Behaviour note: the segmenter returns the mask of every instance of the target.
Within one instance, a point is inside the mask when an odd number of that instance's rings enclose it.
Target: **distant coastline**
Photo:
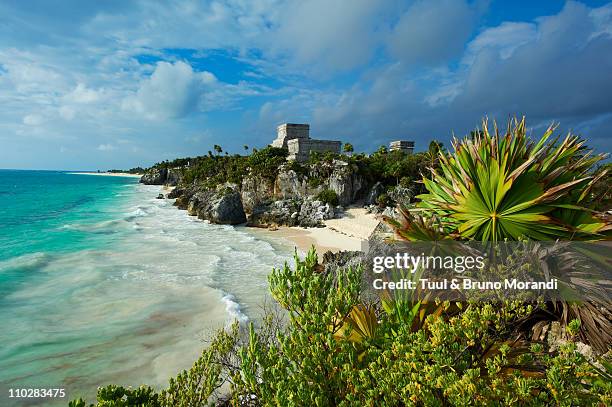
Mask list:
[[[142,174],[136,174],[121,172],[99,172],[86,171],[82,172],[67,172],[67,174],[78,175],[84,175],[105,176],[126,177],[134,177],[138,178],[142,177]]]

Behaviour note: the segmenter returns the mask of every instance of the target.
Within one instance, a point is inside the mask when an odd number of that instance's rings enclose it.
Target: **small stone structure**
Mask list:
[[[408,154],[412,154],[414,150],[414,141],[399,140],[390,142],[389,146],[389,150],[392,151],[401,151]]]
[[[340,141],[306,139],[305,139],[290,139],[287,144],[289,153],[287,160],[307,161],[311,152],[320,152],[318,153],[329,152],[340,153],[341,143]]]
[[[285,123],[277,126],[277,138],[273,142],[271,146],[281,148],[288,148],[288,141],[294,139],[309,139],[309,124],[303,124]]]
[[[341,141],[319,140],[311,139],[309,135],[309,124],[304,124],[284,123],[277,127],[277,137],[273,142],[271,146],[288,149],[289,154],[287,160],[307,161],[311,152],[329,152],[340,153]]]

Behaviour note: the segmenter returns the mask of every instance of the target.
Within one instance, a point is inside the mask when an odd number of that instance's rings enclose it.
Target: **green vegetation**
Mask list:
[[[332,272],[325,271],[313,250],[303,259],[295,258],[295,265],[274,269],[269,278],[270,293],[282,310],[267,315],[259,329],[251,325],[246,333],[236,323],[230,329],[220,330],[190,370],[181,373],[160,392],[144,385],[136,390],[111,385],[98,390],[98,406],[203,406],[221,398],[223,405],[278,406],[419,406],[516,405],[533,406],[612,405],[612,364],[609,355],[590,360],[577,351],[577,340],[584,341],[603,354],[610,349],[609,303],[542,302],[531,304],[503,301],[485,303],[428,301],[427,292],[392,296],[386,292],[378,299],[365,290],[361,268],[340,268]],[[609,165],[594,168],[603,157],[593,155],[577,137],[553,138],[552,127],[537,142],[528,139],[524,119],[511,122],[505,134],[490,133],[485,120],[483,128],[452,144],[453,152],[446,152],[440,142],[432,142],[427,152],[409,155],[382,147],[372,155],[311,154],[309,164],[284,163],[300,175],[308,175],[311,186],[318,186],[335,160],[340,158],[370,181],[382,181],[389,192],[422,189],[415,207],[401,206],[399,220],[390,221],[400,238],[413,241],[454,239],[491,241],[567,239],[582,240],[607,239],[610,228],[609,216],[601,212],[610,209]],[[194,158],[185,172],[187,181],[218,183],[240,179],[250,172],[272,179],[285,159],[286,151],[269,147],[247,156],[221,156],[220,146],[216,155]],[[536,315],[539,322],[559,321],[567,339],[557,347],[534,340],[529,331]],[[317,198],[330,203],[337,196],[324,189]],[[389,205],[389,194],[379,196],[380,205]],[[498,268],[500,275],[510,275],[510,268]],[[80,399],[70,404],[76,407],[87,405]],[[590,283],[577,278],[575,284]],[[520,260],[523,253],[513,253]]]
[[[371,155],[361,154],[342,155],[330,152],[324,153],[313,152],[307,162],[286,161],[287,153],[285,149],[268,146],[259,150],[254,148],[249,156],[233,155],[222,155],[223,148],[216,144],[211,152],[204,156],[183,158],[155,164],[151,169],[178,168],[183,172],[183,181],[188,184],[196,183],[211,188],[227,182],[240,184],[245,177],[252,175],[274,180],[282,166],[296,172],[301,179],[306,179],[309,187],[316,188],[323,184],[329,177],[334,169],[333,161],[338,160],[349,163],[349,170],[361,175],[368,185],[379,181],[388,187],[400,184],[414,189],[416,194],[424,191],[421,184],[417,184],[413,181],[420,179],[430,166],[436,166],[427,153],[407,154],[400,151],[388,152],[384,146]],[[354,149],[350,143],[344,143],[345,151]],[[389,198],[388,205],[393,202]]]
[[[436,406],[499,405],[610,405],[612,398],[611,365],[604,360],[598,368],[576,351],[576,345],[570,340],[557,351],[549,352],[545,344],[528,344],[516,334],[522,318],[534,311],[532,306],[509,302],[492,304],[428,303],[424,301],[395,301],[389,298],[381,303],[367,303],[363,296],[361,270],[348,268],[325,274],[320,271],[315,254],[312,250],[304,260],[297,258],[293,268],[287,265],[273,271],[269,278],[271,294],[289,316],[288,324],[279,323],[271,314],[259,330],[251,325],[247,334],[241,335],[236,323],[231,329],[220,331],[192,368],[171,379],[168,388],[158,393],[145,386],[138,390],[128,390],[111,386],[99,389],[98,406],[137,405],[124,402],[129,397],[147,406],[202,406],[220,396],[219,390],[224,384],[230,389],[228,405],[389,406],[416,405]],[[84,401],[75,401],[72,406],[86,406]]]
[[[595,155],[584,147],[584,142],[571,134],[563,139],[551,138],[555,127],[550,127],[540,139],[533,143],[527,136],[524,118],[510,123],[504,136],[499,134],[496,127],[494,135],[490,134],[486,120],[481,130],[461,141],[454,140],[454,153],[439,152],[440,168],[432,171],[431,177],[422,179],[428,193],[419,196],[419,215],[429,218],[435,218],[445,234],[461,239],[472,239],[482,241],[516,240],[520,238],[527,238],[536,240],[567,239],[573,240],[600,239],[609,232],[611,223],[584,206],[596,182],[607,174],[603,170],[594,176],[594,164],[603,159],[603,155]]]
[[[140,167],[136,167],[128,170],[112,169],[110,169],[106,172],[113,173],[120,173],[139,174],[143,174],[145,171],[146,170]]]
[[[253,152],[250,156],[231,155],[220,155],[223,150],[217,144],[215,150],[218,154],[210,154],[206,156],[176,160],[157,164],[154,168],[161,165],[171,168],[186,166],[183,170],[183,178],[186,183],[197,183],[212,187],[228,182],[239,184],[249,174],[271,179],[275,178],[280,166],[286,161],[287,151],[281,148],[267,147]]]
[[[392,200],[387,193],[383,193],[376,198],[376,203],[382,208],[383,208],[392,204]]]
[[[322,191],[317,195],[316,199],[326,204],[329,204],[333,206],[337,206],[339,203],[339,199],[337,194],[334,190],[326,189]]]

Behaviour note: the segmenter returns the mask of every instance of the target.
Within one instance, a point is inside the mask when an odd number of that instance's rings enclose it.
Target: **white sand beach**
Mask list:
[[[287,239],[293,242],[297,248],[305,252],[309,250],[313,244],[319,254],[329,251],[335,252],[347,250],[354,251],[362,249],[362,245],[374,231],[380,221],[374,214],[368,214],[364,208],[355,207],[347,209],[341,218],[324,221],[325,227],[321,228],[280,227],[275,231],[264,231],[270,235]]]

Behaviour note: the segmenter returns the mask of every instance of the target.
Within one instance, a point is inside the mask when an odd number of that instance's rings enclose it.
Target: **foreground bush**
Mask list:
[[[428,303],[385,299],[381,305],[364,303],[361,290],[361,271],[352,269],[341,270],[335,274],[323,274],[313,250],[303,261],[297,258],[294,269],[287,266],[273,271],[270,277],[270,292],[289,317],[287,325],[275,324],[270,317],[261,329],[256,329],[251,325],[247,333],[241,334],[237,325],[220,332],[191,369],[171,380],[168,388],[156,394],[146,387],[134,391],[110,386],[99,390],[98,406],[146,405],[151,406],[201,406],[222,396],[219,390],[224,384],[230,392],[223,402],[230,405],[303,406],[394,406],[413,405],[436,406],[497,405],[608,405],[612,402],[612,378],[609,364],[592,364],[576,351],[576,345],[570,341],[553,353],[542,343],[529,344],[514,335],[516,324],[532,311],[532,306],[515,303],[475,304]],[[73,406],[86,406],[82,400]],[[577,320],[570,328],[575,331]]]

